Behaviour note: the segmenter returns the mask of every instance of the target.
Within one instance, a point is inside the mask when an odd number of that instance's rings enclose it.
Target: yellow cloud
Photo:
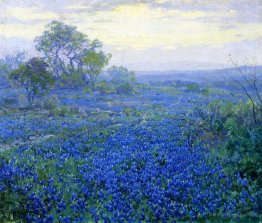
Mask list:
[[[123,50],[132,48],[139,49],[144,49],[152,47],[174,48],[184,46],[188,46],[200,44],[223,44],[229,42],[240,41],[246,38],[255,38],[260,35],[262,29],[262,25],[258,24],[254,24],[252,29],[252,24],[236,24],[232,29],[220,29],[223,24],[224,18],[233,18],[234,14],[230,12],[219,11],[215,12],[193,11],[184,11],[152,8],[145,4],[137,4],[133,5],[125,5],[119,6],[110,11],[105,11],[97,12],[93,18],[87,14],[82,16],[83,23],[79,26],[83,30],[88,28],[92,31],[91,36],[102,40],[107,45],[113,45]],[[215,18],[217,22],[220,18],[222,23],[209,21],[210,18]]]
[[[20,20],[28,21],[39,20],[50,20],[57,19],[58,17],[58,15],[54,13],[50,12],[42,12],[36,11],[31,8],[23,8],[18,7],[14,8],[11,8],[5,12],[5,17],[17,18]]]
[[[81,5],[69,5],[64,8],[71,9],[89,9],[89,7]]]
[[[34,38],[42,33],[44,29],[44,24],[42,25],[26,25],[8,24],[0,24],[0,35],[2,35],[8,37],[22,37],[28,39],[34,39]]]
[[[261,36],[262,30],[262,24],[255,23],[253,24],[248,23],[242,24],[234,23],[233,27],[229,29],[221,29],[220,26],[224,24],[224,18],[232,18],[233,21],[235,15],[230,11],[218,11],[214,12],[198,11],[187,11],[159,8],[152,8],[148,5],[147,4],[123,5],[116,7],[110,11],[99,11],[93,14],[87,13],[64,13],[63,15],[66,19],[66,23],[72,24],[71,21],[75,21],[75,25],[82,31],[86,33],[92,38],[98,38],[106,45],[111,45],[120,50],[131,49],[142,50],[153,47],[159,47],[165,49],[173,49],[183,46],[189,46],[201,44],[221,44],[249,39],[254,39]],[[8,37],[15,36],[20,36],[25,38],[32,39],[36,36],[41,35],[45,24],[35,25],[0,24],[0,34]],[[15,17],[24,20],[32,21],[40,19],[50,20],[59,18],[59,15],[50,12],[38,13],[30,8],[14,8],[6,11],[5,15],[8,17]],[[82,8],[82,6],[72,5],[68,8]],[[214,18],[216,22],[212,22],[209,18]]]
[[[167,0],[156,0],[155,2],[159,4],[162,4],[170,1]]]
[[[115,8],[111,11],[112,17],[115,13],[115,15],[120,15],[126,17],[143,17],[160,18],[173,16],[182,17],[195,17],[195,18],[209,15],[211,13],[209,13],[202,11],[184,11],[167,9],[159,8],[151,8],[149,5],[141,3],[140,4],[130,5],[121,5]],[[98,14],[101,13],[106,13],[104,12],[98,12]]]
[[[150,10],[150,7],[146,4],[136,4],[134,5],[121,5],[113,9],[111,12],[112,15],[121,15],[126,17],[127,16],[139,17],[142,16],[152,16],[157,17],[160,15],[157,13],[152,14],[152,10]]]

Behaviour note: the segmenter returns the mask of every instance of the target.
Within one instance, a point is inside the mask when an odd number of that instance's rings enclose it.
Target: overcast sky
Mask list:
[[[103,42],[105,51],[112,53],[111,65],[122,65],[134,70],[185,70],[219,68],[228,66],[227,60],[229,54],[240,63],[247,57],[250,61],[255,60],[257,64],[262,64],[262,0],[106,0],[0,0],[0,57],[19,49],[25,49],[32,55],[34,51],[34,38],[42,33],[46,24],[54,20],[59,20],[69,24],[77,26],[79,30],[85,33],[92,39],[97,38]]]

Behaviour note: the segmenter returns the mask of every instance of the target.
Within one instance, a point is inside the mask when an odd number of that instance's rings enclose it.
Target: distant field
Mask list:
[[[12,193],[1,192],[2,200],[10,202],[14,210],[8,213],[16,218],[23,216],[30,222],[67,222],[123,222],[128,221],[136,222],[137,218],[144,222],[174,222],[176,218],[183,222],[200,221],[217,221],[221,219],[227,221],[238,216],[240,208],[246,209],[253,198],[246,188],[248,183],[243,179],[227,174],[221,163],[213,158],[210,151],[204,148],[204,141],[192,147],[190,139],[194,131],[184,118],[200,104],[204,104],[207,98],[203,93],[204,85],[198,91],[190,91],[184,86],[171,85],[164,82],[156,85],[139,87],[134,95],[121,95],[114,93],[102,95],[98,92],[85,93],[81,90],[54,90],[42,99],[42,103],[51,98],[51,104],[39,104],[32,110],[26,108],[23,103],[23,98],[15,98],[22,92],[8,89],[1,89],[2,100],[9,98],[9,105],[1,108],[0,115],[0,134],[1,168],[0,191],[12,190]],[[239,92],[215,87],[207,99],[216,99],[222,91],[221,99],[228,99]],[[18,205],[12,196],[17,196]]]

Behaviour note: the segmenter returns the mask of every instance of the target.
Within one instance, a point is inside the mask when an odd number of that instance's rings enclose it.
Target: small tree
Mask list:
[[[17,51],[12,55],[7,55],[3,58],[0,59],[0,86],[5,86],[9,85],[8,78],[8,77],[12,71],[18,68],[25,60],[25,52],[23,51]]]
[[[261,117],[262,107],[262,103],[261,84],[262,76],[261,71],[258,71],[256,65],[250,64],[246,61],[246,65],[244,66],[239,66],[238,62],[233,60],[231,55],[230,54],[229,61],[231,62],[238,74],[238,76],[234,76],[234,80],[240,88],[242,91],[243,95],[244,95],[248,98],[250,103],[251,103],[253,120],[255,125],[261,125]]]
[[[129,71],[127,68],[120,66],[121,67],[113,66],[107,71],[111,78],[111,81],[114,86],[114,87],[118,94],[119,93],[131,93],[134,89],[135,78],[135,74],[133,71]]]
[[[84,68],[85,75],[85,79],[88,84],[90,84],[91,89],[94,90],[97,82],[98,77],[103,71],[104,67],[108,65],[109,61],[111,58],[111,54],[106,54],[101,51],[99,52],[92,51],[88,51],[84,56],[82,59],[83,64]]]
[[[41,58],[38,58],[34,57],[26,62],[26,63],[20,65],[16,70],[12,71],[10,75],[9,74],[9,78],[25,89],[27,96],[29,106],[32,106],[33,102],[34,102],[35,96],[43,94],[45,94],[54,83],[54,79],[53,77],[48,70],[48,64],[44,62]]]

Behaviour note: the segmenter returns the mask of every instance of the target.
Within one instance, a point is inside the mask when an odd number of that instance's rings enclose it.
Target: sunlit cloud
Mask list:
[[[67,9],[89,9],[89,7],[81,5],[69,5],[64,7]]]
[[[7,10],[5,16],[10,17],[18,18],[21,20],[51,20],[58,19],[59,16],[57,14],[50,12],[43,12],[37,11],[31,8],[22,8],[17,7]]]
[[[0,24],[0,33],[2,36],[9,37],[22,37],[26,39],[30,39],[33,40],[35,36],[39,35],[40,34],[44,31],[44,25],[29,25],[11,24]]]
[[[234,27],[223,29],[222,24],[224,23],[218,24],[207,21],[210,17],[234,19],[234,15],[230,11],[221,12],[188,11],[170,10],[158,8],[151,8],[145,4],[135,4],[137,5],[119,6],[110,11],[98,11],[95,15],[96,21],[92,23],[92,19],[86,14],[81,15],[82,23],[80,21],[80,28],[84,30],[87,26],[92,28],[94,35],[103,40],[104,44],[119,45],[118,49],[124,49],[137,48],[144,49],[152,47],[161,46],[167,48],[181,46],[187,46],[199,44],[223,44],[228,42],[239,41],[248,38],[255,38],[261,35],[262,26],[259,24],[246,24],[234,23]],[[99,29],[95,29],[95,27],[99,27]]]
[[[130,61],[126,64],[133,64],[150,63],[150,60],[145,62],[145,55],[149,54],[162,65],[168,66],[166,61],[173,62],[166,59],[174,55],[183,55],[182,60],[200,60],[196,49],[204,52],[200,62],[206,61],[212,63],[223,60],[222,55],[235,50],[237,45],[244,48],[250,55],[252,50],[262,64],[262,55],[257,53],[261,42],[257,40],[262,38],[262,0],[255,0],[248,2],[241,0],[205,0],[201,1],[197,0],[114,0],[110,1],[102,0],[80,0],[70,1],[48,0],[40,2],[36,0],[24,0],[23,3],[12,0],[6,0],[5,3],[0,2],[0,37],[0,41],[6,41],[6,38],[21,38],[32,41],[43,32],[45,25],[53,20],[60,20],[72,25],[77,26],[79,30],[85,33],[92,39],[97,38],[103,42],[105,48],[113,54],[113,61],[119,64],[124,63],[123,58]],[[212,51],[208,50],[210,46],[214,50],[219,50],[221,54],[214,51],[211,57]],[[186,49],[187,54],[183,54],[181,49]],[[135,58],[131,56],[132,52],[137,53]],[[175,61],[181,60],[178,56]]]

